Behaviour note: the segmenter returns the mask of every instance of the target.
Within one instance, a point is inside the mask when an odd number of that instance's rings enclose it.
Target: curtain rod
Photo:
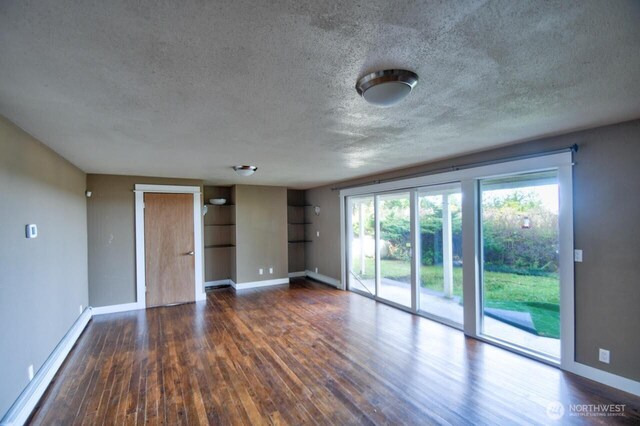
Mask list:
[[[544,151],[532,154],[522,155],[500,158],[500,159],[469,163],[459,165],[455,165],[427,171],[414,173],[385,179],[373,180],[357,184],[333,187],[330,189],[333,191],[353,188],[371,185],[396,181],[410,178],[427,176],[441,173],[461,170],[471,168],[507,162],[509,161],[520,160],[539,157],[569,151],[573,153],[578,152],[579,147],[577,143],[564,148],[552,150]]]

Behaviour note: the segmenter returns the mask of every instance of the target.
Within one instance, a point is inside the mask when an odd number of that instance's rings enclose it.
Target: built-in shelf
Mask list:
[[[305,270],[305,252],[310,248],[306,244],[311,242],[309,233],[312,229],[308,227],[314,224],[311,221],[309,208],[313,207],[305,198],[305,192],[300,190],[287,190],[288,249],[288,267],[290,273],[300,272]]]
[[[236,264],[236,220],[235,188],[230,186],[212,186],[206,185],[203,189],[203,200],[208,210],[203,219],[204,223],[204,256],[205,282],[217,282],[234,279]],[[209,199],[226,199],[225,204],[211,204]]]

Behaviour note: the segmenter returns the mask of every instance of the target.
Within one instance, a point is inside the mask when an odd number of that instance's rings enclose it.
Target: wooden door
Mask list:
[[[195,263],[193,194],[144,193],[145,248],[146,292],[146,305],[150,307],[195,301]]]

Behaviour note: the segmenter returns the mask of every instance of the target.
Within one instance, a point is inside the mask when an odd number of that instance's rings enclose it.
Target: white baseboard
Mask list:
[[[92,317],[92,309],[89,307],[80,315],[37,372],[34,377],[29,383],[0,421],[0,425],[23,425],[29,417],[49,385],[51,381],[71,350]]]
[[[309,270],[306,270],[306,276],[307,276],[313,279],[340,289],[342,288],[341,283],[340,281],[322,274],[316,273]]]
[[[289,278],[306,277],[307,274],[306,271],[301,271],[299,272],[291,272],[288,274]]]
[[[116,305],[112,305],[99,307],[92,307],[93,315],[100,315],[114,313],[143,309],[146,308],[141,304],[139,304],[136,302],[132,303],[128,303]]]
[[[214,286],[227,285],[232,285],[233,283],[234,282],[230,279],[224,279],[222,280],[217,280],[213,281],[205,282],[205,288]]]
[[[234,289],[239,290],[255,288],[262,287],[278,285],[287,284],[289,283],[289,278],[278,278],[280,279],[275,279],[259,281],[240,283],[233,283],[231,284]]]
[[[635,395],[640,397],[640,382],[635,381],[630,379],[589,366],[575,362],[566,370],[578,375],[606,385]]]
[[[202,291],[196,294],[195,302],[201,302],[205,300],[206,300],[206,291],[204,287],[202,287]],[[139,308],[142,309],[144,308]]]

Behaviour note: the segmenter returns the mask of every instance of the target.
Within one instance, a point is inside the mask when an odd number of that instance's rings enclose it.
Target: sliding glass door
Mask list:
[[[377,247],[377,254],[380,267],[379,282],[379,294],[381,298],[406,307],[412,307],[412,277],[411,268],[413,252],[412,248],[411,215],[411,202],[410,198],[411,192],[400,192],[387,194],[377,195],[377,208],[379,236]]]
[[[461,326],[463,322],[462,277],[462,225],[461,204],[462,198],[459,184],[447,185],[420,189],[418,193],[419,239],[420,270],[418,276],[419,310],[450,323]]]
[[[571,152],[450,171],[440,175],[422,176],[341,190],[345,209],[345,281],[349,289],[374,299],[464,330],[465,334],[552,363],[563,365],[575,359],[574,342],[573,245]]]
[[[555,359],[560,357],[559,188],[557,170],[540,172],[511,175],[497,178],[479,179],[479,224],[481,264],[480,284],[479,335]],[[459,182],[400,191],[348,198],[349,224],[349,288],[461,328],[464,324],[462,232],[462,191]]]
[[[560,359],[560,289],[559,266],[559,188],[557,171],[542,172],[480,180],[481,210],[482,257],[481,313],[482,334],[489,337],[556,359]]]
[[[376,241],[374,205],[374,196],[366,196],[364,197],[350,197],[348,203],[348,227],[347,231],[350,250],[349,249],[348,270],[348,283],[349,289],[375,296],[376,292],[376,278],[375,253]]]
[[[348,283],[349,289],[459,327],[463,325],[462,286],[462,254],[461,195],[460,184],[450,184],[423,188],[353,197],[347,199]]]

